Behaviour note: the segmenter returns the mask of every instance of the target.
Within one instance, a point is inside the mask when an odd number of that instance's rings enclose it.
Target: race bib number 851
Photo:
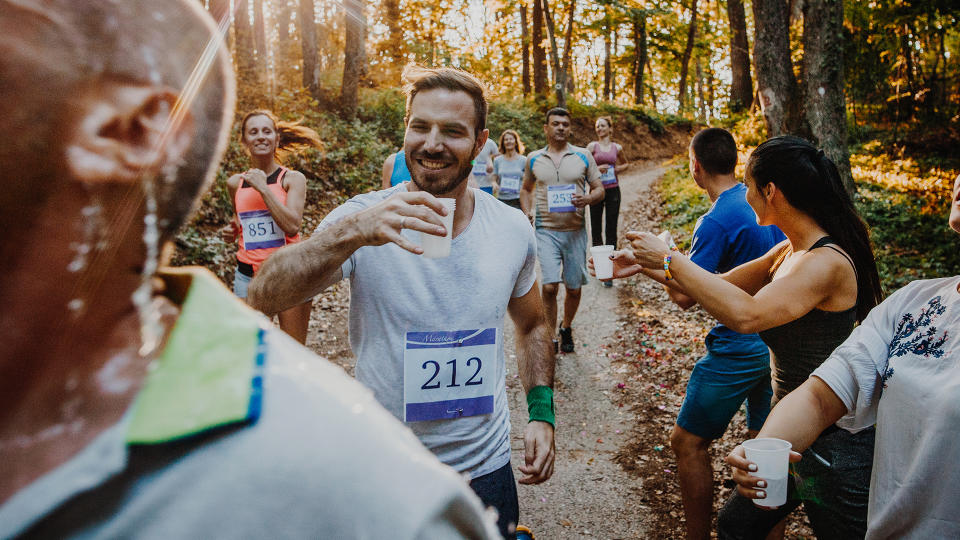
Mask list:
[[[238,213],[241,223],[245,249],[249,250],[282,247],[286,244],[284,233],[276,223],[268,210],[255,210]]]
[[[496,386],[495,365],[498,358],[498,334],[496,328],[469,330],[426,332],[406,332],[404,353],[404,421],[409,422],[458,418],[492,413]]]

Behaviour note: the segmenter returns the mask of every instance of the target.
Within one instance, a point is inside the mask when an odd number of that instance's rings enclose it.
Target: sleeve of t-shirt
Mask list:
[[[896,320],[902,311],[904,300],[910,296],[908,285],[874,308],[860,325],[855,328],[851,334],[828,358],[824,363],[811,374],[826,383],[846,407],[847,413],[836,425],[854,433],[871,426],[876,422],[877,408],[883,387],[882,375],[889,365],[889,346],[895,332]]]
[[[601,180],[601,174],[597,164],[591,152],[586,152],[585,154],[587,157],[588,164],[587,173],[587,181],[590,185]]]
[[[313,234],[317,234],[348,216],[365,209],[376,203],[371,200],[370,194],[367,194],[354,197],[347,201],[330,212],[318,225],[315,229]],[[355,265],[355,251],[341,266],[342,279],[346,279],[352,277],[353,272]]]
[[[521,297],[528,293],[535,283],[537,278],[536,273],[537,248],[534,230],[529,224],[525,218],[522,217],[516,221],[518,230],[523,231],[523,238],[526,240],[527,248],[526,256],[518,276],[512,295],[512,297]]]
[[[712,273],[716,273],[727,248],[728,241],[726,233],[723,227],[709,216],[702,217],[694,230],[689,257],[695,264]]]
[[[498,156],[494,159],[493,164],[494,171],[493,174],[499,176],[500,174],[499,170],[502,159],[502,156]]]

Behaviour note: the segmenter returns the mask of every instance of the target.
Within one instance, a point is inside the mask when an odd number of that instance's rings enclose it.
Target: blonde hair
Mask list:
[[[323,149],[323,144],[318,135],[313,129],[302,125],[302,119],[295,122],[280,121],[271,111],[264,109],[258,109],[246,113],[241,122],[240,137],[242,141],[246,125],[249,119],[255,116],[264,116],[270,119],[274,126],[278,136],[278,142],[275,157],[278,161],[290,154],[295,153],[303,149],[312,148]]]

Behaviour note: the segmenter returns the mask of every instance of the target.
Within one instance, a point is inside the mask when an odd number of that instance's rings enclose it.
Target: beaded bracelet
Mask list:
[[[663,268],[666,282],[674,278],[671,273],[669,267],[672,260],[672,256],[668,252],[668,254],[664,256],[663,263]]]

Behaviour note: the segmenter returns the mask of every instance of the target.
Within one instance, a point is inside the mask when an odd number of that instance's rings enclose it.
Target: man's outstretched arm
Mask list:
[[[445,234],[439,215],[448,212],[438,199],[424,192],[399,192],[374,206],[347,216],[318,232],[305,241],[285,247],[270,256],[256,274],[248,289],[248,301],[253,307],[270,315],[299,304],[324,290],[341,279],[341,266],[359,247],[383,245],[392,242],[414,254],[422,254],[422,249],[402,236],[401,230],[405,228],[437,235]]]

